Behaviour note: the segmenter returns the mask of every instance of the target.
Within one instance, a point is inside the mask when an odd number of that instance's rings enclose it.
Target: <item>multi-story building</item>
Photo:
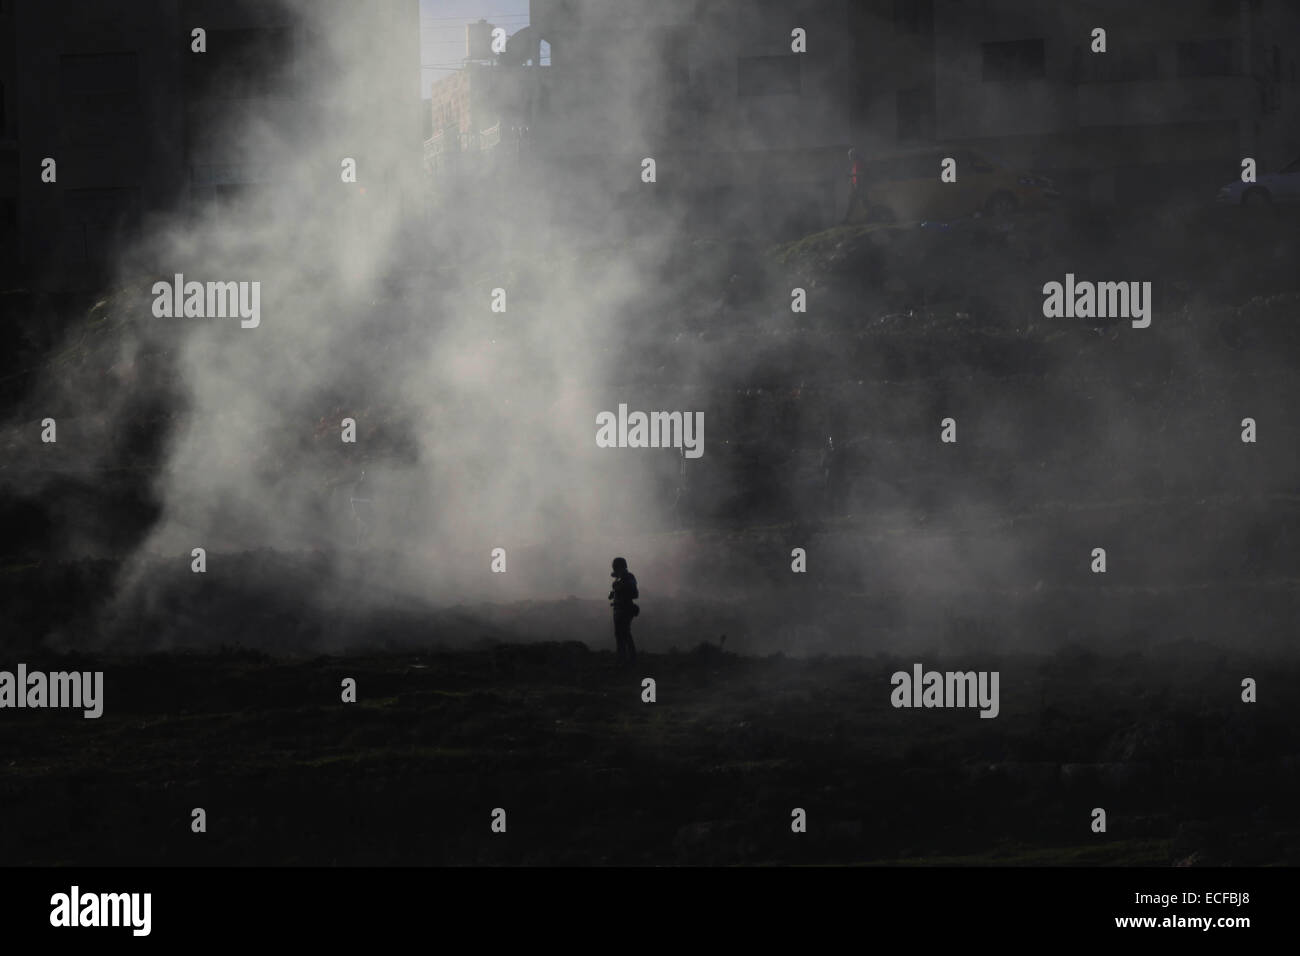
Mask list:
[[[0,166],[15,155],[16,255],[26,271],[59,285],[93,285],[121,251],[156,215],[208,210],[246,201],[273,204],[285,191],[303,186],[299,149],[274,147],[277,139],[324,154],[374,160],[366,170],[377,185],[402,179],[402,156],[419,171],[418,0],[377,0],[363,5],[340,0],[297,3],[220,0],[140,0],[111,4],[98,0],[52,0],[46,3],[3,3],[0,13],[0,82],[4,83],[5,127],[0,142]],[[335,76],[340,38],[347,44],[347,55],[368,67],[349,74],[350,89],[341,90]],[[54,160],[57,177],[51,183],[41,176],[46,158]],[[250,135],[257,125],[285,133],[280,137]],[[204,30],[206,51],[194,50],[196,29]],[[0,231],[6,196],[0,193]]]
[[[673,198],[677,209],[718,223],[743,213],[746,228],[766,231],[813,226],[832,214],[845,165],[843,151],[852,138],[854,98],[859,86],[862,46],[885,46],[874,35],[854,28],[870,14],[871,4],[839,0],[799,3],[766,0],[660,3],[649,7],[625,1],[597,3],[586,0],[532,0],[530,17],[536,43],[549,43],[552,65],[537,72],[538,93],[529,125],[534,154],[568,177],[574,204],[590,194],[617,195],[633,218],[652,214]],[[640,187],[641,162],[647,157],[655,159],[657,183],[653,195]],[[807,52],[795,51],[800,30]]]
[[[530,162],[546,170],[548,189],[570,192],[563,208],[577,208],[589,197],[623,197],[633,215],[648,214],[638,176],[643,157],[657,160],[656,203],[671,195],[690,200],[678,205],[718,222],[738,211],[749,228],[777,230],[833,221],[846,192],[844,150],[852,144],[869,155],[929,141],[980,146],[1015,165],[1051,172],[1078,196],[1124,201],[1186,193],[1206,196],[1248,156],[1275,168],[1300,152],[1296,66],[1300,13],[1288,0],[1155,0],[1139,5],[1113,0],[1051,5],[1028,0],[667,0],[650,6],[626,0],[532,0],[529,27],[510,39],[518,47],[507,62],[447,83],[483,94],[469,112],[487,117],[497,93],[528,135]],[[1094,28],[1106,29],[1106,53],[1092,52]],[[791,49],[795,30],[805,31],[806,53]],[[475,159],[483,158],[482,145],[465,129]]]
[[[17,83],[11,99],[17,109],[13,128],[18,154],[16,185],[21,259],[25,265],[67,277],[89,270],[108,256],[123,232],[138,225],[145,211],[176,202],[185,187],[184,120],[177,81],[184,49],[163,4],[152,0],[130,5],[108,5],[90,0],[69,0],[61,3],[16,5],[14,15]]]
[[[1233,178],[1243,157],[1253,156],[1263,168],[1275,168],[1300,155],[1300,90],[1296,83],[1296,60],[1300,53],[1300,9],[1287,0],[1150,0],[1141,4],[1104,0],[1070,4],[1039,4],[1018,0],[988,0],[977,5],[956,0],[934,0],[937,131],[943,138],[981,144],[1019,164],[1050,170],[1098,198],[1125,202],[1180,193],[1205,196],[1216,185]],[[1093,52],[1095,29],[1105,30],[1106,52]]]
[[[424,167],[435,190],[454,186],[470,174],[488,178],[507,158],[517,159],[527,135],[526,124],[540,85],[534,68],[549,64],[549,50],[545,58],[536,50],[527,58],[520,56],[532,31],[525,29],[512,38],[507,56],[499,57],[492,52],[494,26],[483,19],[466,26],[466,54],[462,68],[434,83],[430,91],[429,126],[431,134],[424,142]]]

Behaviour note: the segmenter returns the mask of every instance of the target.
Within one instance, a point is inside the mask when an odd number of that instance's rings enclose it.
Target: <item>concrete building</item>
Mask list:
[[[728,232],[794,233],[825,226],[842,211],[847,192],[847,147],[855,144],[867,155],[936,138],[935,25],[931,3],[889,0],[679,0],[649,6],[623,0],[531,0],[529,27],[509,39],[522,47],[506,65],[484,71],[508,97],[502,111],[528,133],[526,154],[535,169],[545,170],[546,189],[564,197],[556,206],[592,217],[606,215],[605,197],[634,223],[668,206],[683,219],[718,225]],[[653,194],[640,187],[641,163],[647,156],[655,159],[657,180]],[[466,80],[492,97],[497,92],[477,74]],[[475,164],[484,165],[483,149],[470,145]]]
[[[110,6],[90,0],[71,0],[63,3],[16,5],[12,23],[16,45],[17,82],[11,98],[17,108],[13,132],[17,146],[17,182],[20,260],[25,267],[71,279],[106,258],[124,232],[137,228],[145,211],[176,202],[185,185],[184,122],[180,93],[181,46],[162,2]]]
[[[15,201],[16,237],[9,259],[38,280],[58,286],[94,286],[118,252],[156,217],[245,201],[273,203],[279,191],[297,187],[298,167],[262,153],[248,137],[229,135],[234,121],[252,115],[269,124],[335,143],[344,156],[365,152],[356,145],[405,141],[401,148],[418,171],[419,99],[418,0],[374,0],[363,5],[331,0],[292,7],[279,3],[220,0],[53,0],[0,6],[0,82],[4,83],[5,127],[0,142],[0,163],[14,166],[11,194],[0,193],[0,236],[7,195]],[[326,18],[375,64],[344,102],[322,100],[331,67]],[[376,149],[375,181],[396,181],[401,173],[390,149]],[[409,128],[393,128],[391,103],[409,99]],[[206,53],[193,51],[195,28],[206,31]],[[46,158],[55,160],[56,180],[48,182],[41,177]]]
[[[525,134],[524,122],[528,111],[521,104],[521,95],[525,89],[526,74],[521,69],[480,63],[472,63],[432,85],[430,101],[430,127],[433,133],[424,142],[424,168],[431,174],[433,183],[446,185],[456,177],[481,172],[511,147],[518,149]]]
[[[606,196],[635,219],[676,197],[676,207],[709,222],[728,222],[729,210],[744,216],[733,228],[791,232],[833,222],[846,194],[844,151],[853,143],[868,156],[928,142],[981,147],[1017,166],[1050,173],[1075,196],[1123,202],[1172,196],[1210,197],[1248,154],[1274,169],[1300,154],[1300,127],[1294,62],[1300,53],[1300,10],[1286,0],[1156,0],[1136,6],[1119,0],[1044,5],[1034,0],[669,0],[651,5],[624,0],[531,0],[530,26],[511,38],[514,55],[456,81],[482,93],[474,115],[507,115],[527,134],[530,162],[572,210]],[[639,179],[643,158],[656,159],[658,181],[650,203]],[[461,166],[486,168],[484,144],[471,136]],[[1092,30],[1107,29],[1107,53],[1092,53]],[[792,51],[792,30],[804,30],[806,53]]]
[[[851,137],[854,100],[863,48],[883,47],[884,41],[863,29],[871,4],[839,0],[805,3],[765,0],[661,3],[649,6],[624,1],[597,3],[578,0],[532,0],[531,25],[537,43],[549,43],[552,65],[537,72],[538,95],[528,124],[536,155],[568,180],[572,207],[591,194],[620,196],[619,208],[636,218],[650,216],[670,205],[678,214],[743,231],[781,232],[811,228],[833,215],[845,165],[843,151]],[[657,183],[652,194],[641,187],[642,160],[655,159]],[[807,52],[795,52],[799,30]]]
[[[528,135],[527,125],[542,91],[541,74],[536,68],[549,64],[549,50],[526,50],[532,31],[525,29],[509,40],[500,56],[492,51],[497,36],[505,40],[505,31],[484,20],[466,24],[466,54],[461,69],[432,84],[428,115],[431,134],[424,142],[424,168],[433,191],[445,195],[462,187],[467,178],[490,182],[511,161],[517,162]]]
[[[944,139],[981,145],[1020,165],[1052,171],[1056,178],[1097,199],[1129,202],[1177,196],[1209,198],[1217,186],[1233,178],[1243,156],[1254,156],[1264,168],[1276,169],[1300,154],[1300,89],[1296,82],[1296,61],[1300,54],[1300,8],[1284,0],[1154,0],[1136,5],[1116,0],[1071,4],[1038,4],[1017,0],[987,0],[981,4],[934,0],[937,132]],[[1106,29],[1106,53],[1093,52],[1093,29]]]

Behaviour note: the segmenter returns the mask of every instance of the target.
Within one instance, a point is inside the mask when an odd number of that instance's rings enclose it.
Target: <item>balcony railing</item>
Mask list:
[[[423,157],[425,170],[433,174],[465,172],[489,161],[495,162],[498,155],[513,154],[527,138],[527,126],[505,125],[499,121],[491,127],[474,132],[461,132],[453,130],[442,130],[424,141]]]
[[[440,130],[423,142],[423,162],[426,170],[432,170],[437,166],[440,157],[447,153],[447,141],[444,131]]]

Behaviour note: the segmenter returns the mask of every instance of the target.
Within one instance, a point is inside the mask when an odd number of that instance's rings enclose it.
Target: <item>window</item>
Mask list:
[[[1037,39],[986,43],[982,44],[983,62],[982,79],[986,82],[1019,82],[1045,78],[1045,40]]]
[[[1216,38],[1211,40],[1179,42],[1177,50],[1178,76],[1183,77],[1225,76],[1233,74],[1233,44],[1231,38]]]
[[[774,56],[741,58],[738,62],[738,93],[742,96],[754,96],[791,93],[797,94],[801,91],[800,55]]]

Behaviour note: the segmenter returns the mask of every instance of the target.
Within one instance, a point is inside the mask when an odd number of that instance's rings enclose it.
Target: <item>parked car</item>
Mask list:
[[[1245,183],[1238,180],[1221,187],[1216,198],[1220,204],[1265,207],[1280,204],[1300,203],[1300,157],[1278,172],[1260,175],[1255,183]]]
[[[997,215],[1054,201],[1061,196],[1051,180],[1010,166],[981,151],[964,147],[928,147],[898,152],[867,161],[865,173],[865,204],[868,218],[902,221],[947,221],[977,214]],[[943,182],[940,178],[942,160],[947,157],[956,159],[956,182]]]

